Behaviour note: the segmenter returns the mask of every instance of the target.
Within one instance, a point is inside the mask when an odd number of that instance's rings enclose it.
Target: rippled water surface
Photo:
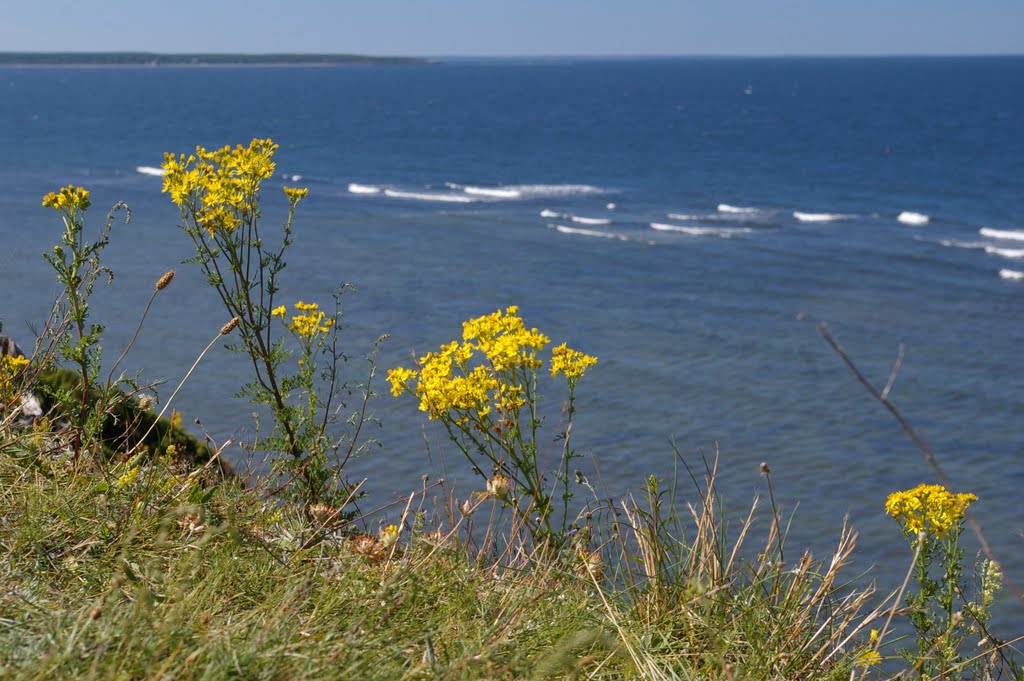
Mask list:
[[[637,488],[646,475],[672,475],[672,443],[690,462],[720,446],[723,490],[737,515],[763,485],[757,464],[770,462],[778,501],[797,515],[789,541],[825,554],[847,514],[862,534],[857,570],[877,565],[883,586],[896,584],[909,557],[895,526],[880,510],[887,492],[935,479],[919,453],[816,333],[813,320],[824,320],[871,380],[884,386],[902,343],[906,350],[890,397],[929,443],[957,488],[978,493],[977,514],[1013,578],[1024,583],[1024,544],[1018,492],[1024,480],[1024,359],[1024,90],[1024,58],[977,59],[522,61],[464,61],[418,66],[263,69],[0,69],[0,266],[7,295],[0,311],[6,331],[28,345],[53,296],[52,278],[40,256],[58,236],[54,215],[38,206],[41,194],[70,182],[93,190],[92,225],[99,226],[103,207],[125,199],[134,211],[130,225],[117,224],[106,256],[116,282],[96,295],[96,318],[107,325],[108,353],[127,340],[157,276],[175,266],[180,276],[161,298],[127,362],[148,376],[177,381],[224,320],[211,293],[188,265],[189,245],[153,171],[164,153],[270,136],[282,145],[265,207],[268,224],[281,219],[280,185],[308,185],[284,284],[286,297],[325,301],[341,280],[360,286],[346,306],[351,370],[358,374],[373,337],[390,332],[380,358],[385,369],[456,337],[464,319],[517,303],[527,323],[602,359],[581,384],[574,440],[592,476],[592,456],[612,496]],[[416,488],[424,472],[473,483],[453,451],[425,450],[437,438],[410,401],[379,400],[381,448],[349,469],[379,501]],[[222,350],[205,362],[179,398],[187,419],[199,417],[217,439],[252,432],[251,410],[233,398],[245,365]]]

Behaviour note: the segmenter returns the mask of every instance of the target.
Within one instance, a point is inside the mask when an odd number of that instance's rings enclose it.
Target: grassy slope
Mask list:
[[[100,470],[73,470],[66,459],[43,456],[9,437],[0,446],[0,678],[354,679],[601,678],[704,678],[809,679],[848,678],[859,643],[845,639],[859,631],[852,618],[866,595],[851,593],[858,607],[845,612],[832,569],[820,574],[810,562],[801,561],[802,570],[771,569],[773,558],[751,566],[728,562],[730,550],[711,513],[698,513],[688,541],[677,553],[633,543],[633,559],[623,554],[613,536],[605,546],[606,576],[599,584],[588,576],[575,553],[548,559],[525,555],[516,544],[499,560],[494,545],[483,560],[460,539],[460,528],[441,533],[409,524],[392,553],[370,540],[352,541],[350,528],[331,528],[296,506],[267,499],[263,488],[244,489],[238,480],[214,483],[209,468],[190,471],[179,463],[156,459],[135,470],[125,461]],[[642,562],[663,561],[657,580],[636,580]],[[627,515],[641,538],[649,516],[633,507]]]

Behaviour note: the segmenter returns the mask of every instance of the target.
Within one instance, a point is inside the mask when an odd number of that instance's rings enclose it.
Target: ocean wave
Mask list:
[[[281,178],[287,181],[298,182],[304,179],[302,175],[295,174],[291,175],[287,174],[283,174]]]
[[[580,224],[595,225],[606,225],[612,222],[610,219],[600,218],[591,218],[573,215],[569,215],[569,220]]]
[[[977,242],[963,241],[951,239],[933,239],[915,235],[914,240],[916,241],[938,245],[949,248],[970,249],[979,250],[991,245],[986,242]]]
[[[553,226],[555,230],[561,233],[593,237],[617,239],[625,240],[625,237],[611,233],[602,231],[571,227],[559,224]]]
[[[740,207],[722,203],[717,205],[717,210],[722,213],[745,214],[757,214],[761,212],[759,209],[751,207]]]
[[[430,192],[412,192],[389,189],[383,189],[384,195],[393,198],[412,200],[457,203],[470,203],[475,202],[473,198],[465,195]]]
[[[919,226],[927,224],[930,222],[930,217],[924,214],[908,211],[903,211],[897,217],[898,221],[904,224],[915,226]]]
[[[136,172],[146,175],[155,176],[163,176],[167,173],[163,168],[147,166],[140,166],[136,168]]]
[[[1017,259],[1024,258],[1024,249],[1007,249],[990,246],[985,246],[984,249],[987,254],[997,255],[1009,259]]]
[[[466,186],[461,189],[467,194],[486,197],[504,199],[517,199],[522,197],[522,193],[518,190],[505,188],[490,188]]]
[[[348,192],[356,194],[378,194],[383,190],[379,187],[371,185],[366,185],[355,183],[350,183],[348,186]]]
[[[749,228],[726,228],[694,227],[675,225],[660,223],[650,223],[650,227],[659,231],[667,231],[683,233],[693,236],[717,236],[723,238],[730,238],[742,234],[748,234],[754,231]]]
[[[854,216],[843,214],[819,213],[812,213],[793,211],[793,217],[799,221],[816,223],[829,222],[849,219]]]
[[[1004,279],[1011,280],[1024,280],[1024,272],[1006,269],[1001,269],[999,272],[1000,277]]]
[[[979,234],[986,237],[1004,240],[1024,240],[1024,231],[1004,230],[998,230],[984,227],[979,230]]]
[[[563,214],[557,212],[549,209],[545,209],[540,212],[539,216],[546,218],[559,218],[563,217]]]
[[[523,198],[560,197],[593,194],[600,194],[609,193],[606,189],[592,185],[582,184],[559,184],[555,185],[545,184],[534,184],[532,185],[518,185],[502,186],[497,189],[504,191],[515,191]]]

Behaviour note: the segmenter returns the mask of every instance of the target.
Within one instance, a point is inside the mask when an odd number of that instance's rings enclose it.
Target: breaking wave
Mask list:
[[[547,209],[545,209],[540,212],[540,216],[546,218],[560,218],[564,216],[560,213]]]
[[[350,183],[348,186],[348,192],[356,194],[378,194],[383,190],[379,187],[371,185],[366,185],[355,183]]]
[[[723,238],[730,238],[742,234],[748,234],[754,231],[749,228],[725,228],[695,227],[665,224],[663,223],[650,223],[650,227],[659,231],[666,231],[683,233],[693,236],[717,236]]]
[[[928,224],[930,221],[930,217],[924,214],[908,211],[904,211],[898,215],[897,220],[901,223],[914,226],[918,226]]]
[[[610,219],[600,218],[591,218],[573,215],[569,215],[569,220],[580,224],[595,225],[606,225],[612,222]]]
[[[854,216],[843,214],[819,213],[812,213],[793,211],[793,217],[799,221],[813,223],[822,223],[849,219]]]
[[[1024,258],[1024,249],[1007,249],[990,246],[985,246],[984,249],[986,253],[999,256],[1010,259],[1017,259]]]
[[[602,231],[571,227],[563,225],[553,225],[554,229],[561,233],[570,234],[593,237],[614,239],[616,238],[624,240],[625,238],[612,233]]]
[[[979,234],[986,237],[1005,240],[1024,240],[1024,231],[1014,230],[998,230],[984,227],[979,230]]]
[[[1024,280],[1024,272],[1006,269],[1001,269],[999,272],[1000,277],[1007,280]]]
[[[743,214],[757,214],[761,212],[759,209],[751,207],[740,207],[722,203],[717,205],[717,210],[722,213]]]
[[[163,168],[147,166],[140,166],[136,168],[136,172],[146,175],[155,176],[163,176],[167,173]]]
[[[408,200],[429,201],[456,203],[470,203],[475,202],[473,198],[465,195],[430,192],[412,192],[389,189],[384,189],[383,194],[388,197]]]
[[[476,196],[499,199],[517,199],[522,198],[522,194],[518,189],[502,187],[493,188],[464,185],[460,185],[453,183],[445,183],[449,188],[460,190],[469,195]]]

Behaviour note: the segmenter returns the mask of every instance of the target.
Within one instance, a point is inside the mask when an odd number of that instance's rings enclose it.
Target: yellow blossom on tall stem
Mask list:
[[[50,192],[43,197],[42,204],[43,207],[49,207],[59,210],[85,210],[91,205],[90,194],[88,190],[73,185],[69,185],[56,192]]]
[[[921,484],[915,488],[890,494],[885,504],[885,510],[908,532],[916,534],[923,531],[942,538],[964,517],[964,512],[970,504],[977,500],[977,496],[970,493],[953,494],[940,485],[930,484]]]
[[[476,472],[486,478],[488,495],[507,499],[511,490],[516,490],[516,499],[509,503],[539,541],[562,541],[571,493],[569,461],[576,456],[569,445],[572,418],[575,383],[597,359],[562,345],[555,349],[552,358],[553,374],[565,373],[569,386],[567,420],[562,437],[562,459],[555,471],[544,470],[538,456],[542,446],[537,439],[544,418],[539,411],[538,374],[543,363],[539,355],[551,340],[537,329],[526,326],[515,305],[463,322],[461,341],[454,340],[420,357],[416,369],[398,367],[389,371],[387,378],[395,397],[407,391],[419,399],[419,409],[443,424],[452,440],[473,465]],[[554,499],[548,476],[553,476],[564,486],[561,494],[563,523],[560,532],[552,523]],[[487,460],[496,475],[487,479],[479,458]]]
[[[296,334],[304,338],[311,338],[318,333],[326,332],[334,325],[335,321],[334,317],[328,318],[316,303],[305,303],[299,300],[294,306],[300,313],[292,317],[289,327]],[[276,310],[271,314],[277,314]]]

